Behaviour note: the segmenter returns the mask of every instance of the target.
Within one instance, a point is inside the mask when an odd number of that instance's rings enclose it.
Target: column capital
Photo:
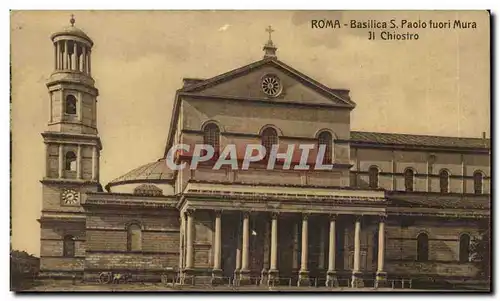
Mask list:
[[[338,217],[338,214],[329,214],[329,221],[336,221]]]
[[[304,213],[302,213],[302,220],[303,220],[307,221],[309,217],[311,214],[312,213],[306,212]]]
[[[387,220],[387,215],[380,215],[379,217],[378,215],[379,222],[385,223]]]
[[[251,213],[251,211],[247,210],[242,212],[243,218],[249,218],[249,217]]]
[[[280,213],[281,212],[274,211],[272,213],[271,211],[271,216],[273,219],[277,219],[279,217]]]
[[[363,218],[363,215],[356,215],[354,216],[355,222],[361,222]]]
[[[215,216],[217,217],[221,217],[222,213],[223,213],[223,209],[216,209],[213,211]]]
[[[191,208],[185,210],[185,214],[188,216],[193,216],[196,210],[197,209]]]

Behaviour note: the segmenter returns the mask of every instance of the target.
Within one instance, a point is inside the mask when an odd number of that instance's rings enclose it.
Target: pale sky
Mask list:
[[[93,40],[92,73],[100,93],[98,100],[98,128],[103,145],[100,174],[102,185],[138,166],[162,157],[167,136],[175,90],[181,87],[183,77],[208,78],[261,59],[263,55],[262,48],[268,37],[265,29],[269,24],[274,28],[273,39],[278,48],[278,59],[330,87],[350,89],[352,100],[358,104],[351,116],[351,130],[357,130],[471,137],[480,137],[484,130],[489,138],[490,122],[490,103],[489,18],[486,11],[470,12],[388,12],[240,11],[144,12],[75,11],[76,26],[84,30]],[[71,12],[62,11],[18,12],[11,13],[11,49],[13,84],[12,128],[13,132],[13,231],[12,246],[39,255],[40,226],[36,220],[40,215],[42,197],[40,180],[44,177],[45,151],[41,133],[46,129],[48,118],[48,92],[45,84],[53,69],[53,47],[49,37],[52,33],[68,25]],[[401,19],[444,21],[457,19],[476,22],[477,29],[399,29],[399,32],[419,33],[419,41],[368,41],[368,29],[311,29],[311,20],[375,20],[388,21],[393,18],[399,23]]]

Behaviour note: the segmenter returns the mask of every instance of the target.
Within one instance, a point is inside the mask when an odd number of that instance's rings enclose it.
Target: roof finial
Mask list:
[[[270,33],[269,34],[269,38],[268,42],[264,45],[263,49],[265,52],[264,58],[276,58],[276,53],[277,47],[273,44],[271,36],[272,32],[276,31],[275,30],[274,31],[270,25],[266,28],[266,32]]]
[[[74,26],[75,20],[74,16],[75,15],[71,14],[70,22],[72,27]]]
[[[275,29],[274,31],[270,25],[266,28],[266,32],[270,33],[269,34],[269,42],[270,40],[272,44],[272,40],[271,35],[273,31],[274,33]]]

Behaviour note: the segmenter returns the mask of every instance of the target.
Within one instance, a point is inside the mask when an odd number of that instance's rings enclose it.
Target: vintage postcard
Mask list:
[[[11,291],[322,291],[339,292],[490,291],[491,142],[490,137],[490,13],[485,11],[11,11],[11,146],[12,150],[11,247]]]

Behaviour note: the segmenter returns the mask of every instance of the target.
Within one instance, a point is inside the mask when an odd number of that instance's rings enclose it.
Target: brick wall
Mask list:
[[[178,257],[174,254],[152,254],[130,253],[92,253],[87,254],[85,261],[85,269],[90,271],[101,270],[138,270],[145,271],[150,270],[155,271],[170,268],[176,268],[178,264]]]
[[[417,274],[438,274],[442,276],[475,276],[476,269],[474,268],[472,263],[459,263],[459,241],[460,235],[465,233],[471,235],[471,241],[478,232],[477,222],[471,220],[453,221],[449,221],[442,219],[424,219],[414,220],[414,224],[407,226],[403,226],[394,219],[390,219],[386,229],[386,268],[388,273]],[[417,242],[416,238],[419,233],[427,233],[429,240],[429,262],[421,263],[416,262],[417,252]]]
[[[41,258],[40,265],[41,263],[41,270],[47,270],[68,271],[83,270],[84,264],[84,258],[63,258],[65,257],[57,258],[49,258]]]
[[[83,262],[85,254],[86,245],[85,240],[85,223],[62,222],[41,223],[41,230],[40,253],[40,270],[61,271],[83,269]],[[75,258],[69,258],[63,257],[63,240],[66,235],[72,235],[75,239]]]
[[[87,216],[87,230],[86,234],[87,246],[87,252],[85,262],[85,270],[91,272],[101,269],[120,270],[138,270],[154,272],[160,270],[170,268],[176,269],[179,264],[179,233],[180,229],[179,214],[177,210],[135,210],[131,212],[127,210],[111,210],[97,209],[91,211]],[[137,222],[142,226],[141,236],[142,242],[140,251],[127,251],[127,226],[132,222]]]
[[[437,277],[435,276],[468,277],[474,277],[478,271],[473,263],[436,263],[430,262],[426,263],[412,262],[400,262],[398,263],[390,263],[386,264],[386,270],[389,275],[395,275],[399,274],[404,275],[412,275],[413,278],[420,276]]]

